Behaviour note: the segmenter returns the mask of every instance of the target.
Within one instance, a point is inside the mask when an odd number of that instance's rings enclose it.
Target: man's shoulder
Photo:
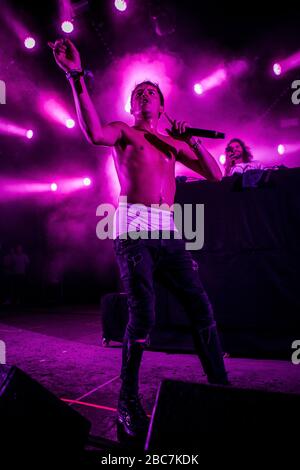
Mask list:
[[[112,121],[107,124],[109,126],[110,126],[122,129],[129,128],[131,127],[126,123],[123,121],[115,120],[117,121]]]

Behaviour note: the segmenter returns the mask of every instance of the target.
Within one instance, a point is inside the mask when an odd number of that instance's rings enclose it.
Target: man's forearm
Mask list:
[[[80,126],[82,130],[88,141],[92,143],[96,143],[98,138],[101,134],[102,129],[100,120],[90,97],[83,77],[82,76],[77,78],[70,78],[70,82],[72,90],[77,114]]]
[[[202,141],[194,139],[190,141],[189,145],[192,150],[197,157],[199,162],[199,169],[202,174],[204,173],[208,180],[219,181],[222,179],[222,173],[217,163],[214,158],[201,142]]]

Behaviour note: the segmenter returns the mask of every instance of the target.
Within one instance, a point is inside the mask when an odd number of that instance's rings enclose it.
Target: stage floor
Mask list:
[[[0,312],[0,339],[6,343],[6,361],[8,365],[16,365],[62,399],[78,401],[82,403],[71,405],[92,422],[92,434],[116,441],[115,412],[120,384],[119,374],[121,362],[121,344],[112,342],[110,348],[103,348],[101,344],[101,314],[97,307],[78,307],[72,308],[37,309]],[[300,394],[300,365],[297,366],[288,361],[229,358],[224,360],[233,386],[296,393]],[[143,402],[147,413],[151,414],[160,381],[164,378],[206,383],[198,358],[191,354],[179,354],[145,351],[143,363],[140,390],[143,396]]]

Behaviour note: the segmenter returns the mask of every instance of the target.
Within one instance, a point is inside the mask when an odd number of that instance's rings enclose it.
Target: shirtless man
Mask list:
[[[159,234],[169,227],[171,239],[131,239],[122,239],[120,229],[115,235],[114,246],[125,290],[128,297],[129,318],[123,342],[121,377],[122,383],[118,404],[117,422],[119,432],[130,438],[145,437],[148,425],[148,419],[140,401],[138,390],[139,370],[144,349],[149,343],[149,334],[154,324],[155,313],[154,306],[153,273],[159,271],[176,290],[187,311],[192,327],[195,348],[209,383],[228,384],[228,381],[211,305],[199,278],[195,264],[189,252],[185,250],[185,241],[171,236],[176,230],[172,216],[172,211],[158,209],[154,215],[154,223],[160,216],[159,229]],[[134,88],[131,98],[131,112],[135,121],[133,127],[119,121],[102,125],[87,90],[84,80],[80,56],[74,45],[68,40],[57,40],[55,44],[49,43],[57,63],[66,73],[72,88],[79,122],[83,132],[89,142],[93,144],[113,147],[114,161],[121,188],[120,196],[127,196],[129,213],[125,217],[130,216],[130,208],[142,207],[165,203],[170,207],[174,204],[175,186],[175,162],[179,161],[211,181],[221,181],[222,174],[215,160],[200,142],[192,138],[182,138],[187,124],[183,122],[172,121],[172,129],[168,131],[168,135],[162,135],[157,130],[158,121],[164,110],[164,98],[157,84],[146,81],[139,84]],[[154,230],[151,212],[151,223],[145,229],[150,232]],[[121,215],[120,206],[117,210]]]

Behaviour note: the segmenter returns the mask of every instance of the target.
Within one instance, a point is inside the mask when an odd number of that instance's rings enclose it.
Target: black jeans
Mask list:
[[[128,297],[129,320],[127,326],[125,335],[129,340],[148,339],[155,322],[155,300],[153,278],[157,271],[171,287],[175,288],[179,299],[182,303],[189,317],[192,326],[198,329],[208,328],[215,325],[212,306],[198,276],[198,265],[193,259],[189,251],[185,250],[185,241],[180,239],[161,239],[151,239],[149,234],[149,239],[122,239],[118,238],[114,240],[114,246],[125,291]]]

